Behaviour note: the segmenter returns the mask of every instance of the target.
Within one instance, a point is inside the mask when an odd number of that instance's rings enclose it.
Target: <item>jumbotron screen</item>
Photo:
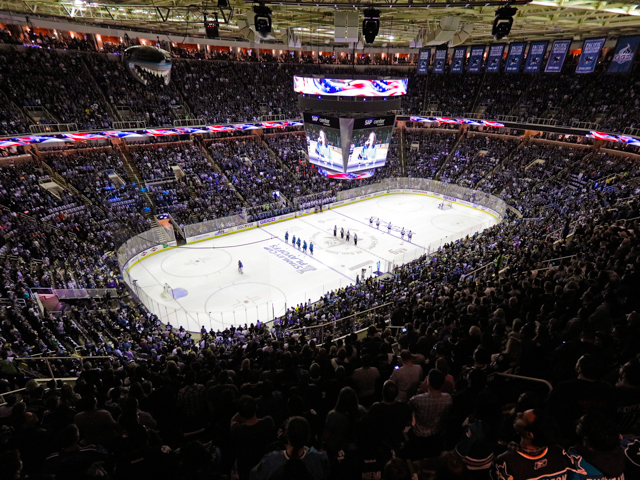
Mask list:
[[[343,157],[341,145],[340,123],[338,118],[312,114],[304,113],[304,125],[306,136],[309,160],[313,164],[332,170],[343,171]]]
[[[389,97],[406,95],[407,91],[408,79],[381,79],[375,80],[353,79],[341,79],[321,78],[294,76],[294,90],[296,93],[327,96],[368,97]]]
[[[395,120],[395,115],[372,118],[360,118],[354,119],[353,130],[350,141],[350,151],[347,166],[347,172],[351,172],[376,168],[381,167],[385,164],[393,131]]]

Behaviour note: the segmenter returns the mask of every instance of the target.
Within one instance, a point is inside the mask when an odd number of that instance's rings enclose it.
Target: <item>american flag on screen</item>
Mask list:
[[[234,127],[230,126],[208,126],[207,129],[214,132],[230,131],[234,131],[235,129]]]
[[[62,136],[71,140],[76,141],[90,140],[101,139],[105,139],[107,138],[104,134],[85,133],[70,133],[68,134],[62,134]]]
[[[335,79],[304,77],[294,76],[294,90],[296,93],[331,96],[348,96],[355,97],[359,96],[372,97],[380,97],[399,96],[406,95],[408,79],[376,80],[350,79]]]
[[[61,141],[61,139],[53,137],[43,136],[27,136],[25,137],[17,137],[13,139],[19,142],[23,145],[28,145],[33,144],[53,142],[57,141]]]
[[[179,133],[172,129],[145,129],[144,132],[151,135],[155,136],[159,136],[176,135]]]

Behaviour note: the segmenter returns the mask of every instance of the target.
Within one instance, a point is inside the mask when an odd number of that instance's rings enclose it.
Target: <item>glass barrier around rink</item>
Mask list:
[[[188,237],[197,237],[196,236],[218,231],[228,228],[237,226],[248,222],[239,215],[233,215],[228,217],[220,218],[194,224],[186,225],[184,228],[185,236]]]
[[[138,285],[136,281],[131,279],[129,272],[124,271],[122,276],[141,303],[142,302],[149,312],[157,316],[160,321],[164,324],[169,324],[175,327],[182,326],[187,330],[193,332],[200,331],[202,326],[208,327],[210,323],[206,319],[187,311],[181,305],[176,308],[165,303],[176,303],[175,301],[167,300],[158,300],[153,298],[149,295]]]
[[[117,255],[118,260],[121,270],[124,270],[126,263],[140,253],[152,247],[175,241],[175,234],[173,229],[166,229],[162,227],[156,227],[131,238],[122,244],[118,250]]]
[[[393,189],[409,189],[426,191],[448,196],[457,199],[462,200],[489,208],[495,211],[502,218],[505,214],[508,208],[506,203],[502,200],[488,193],[482,192],[453,184],[449,184],[433,180],[414,178],[389,178],[377,183],[344,191],[338,192],[337,197],[337,201],[347,200],[372,193],[383,192]]]

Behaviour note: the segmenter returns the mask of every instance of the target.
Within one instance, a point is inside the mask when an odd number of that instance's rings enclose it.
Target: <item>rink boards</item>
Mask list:
[[[433,192],[411,189],[390,189],[390,190],[363,195],[349,199],[339,201],[324,205],[323,208],[332,209],[351,204],[387,195],[396,194],[410,194],[421,195],[442,200],[450,201],[456,204],[481,211],[490,215],[499,221],[500,217],[497,212],[487,207],[460,199],[455,198]],[[251,222],[244,224],[186,238],[187,245],[226,235],[276,223],[296,218],[298,218],[315,213],[315,208],[310,208],[279,216],[263,219],[256,222]]]
[[[495,211],[462,200],[422,191],[408,190],[391,190],[364,195],[336,202],[317,214],[311,209],[240,225],[208,234],[206,238],[191,238],[188,245],[163,244],[146,250],[130,260],[123,269],[125,279],[143,303],[164,322],[198,332],[203,324],[207,329],[255,321],[268,321],[285,313],[287,307],[310,300],[315,301],[327,292],[355,283],[364,272],[368,278],[377,271],[385,272],[436,250],[445,243],[459,239],[499,223],[500,217]],[[291,244],[293,235],[315,245],[313,256]],[[333,234],[334,228],[352,231],[350,241]],[[173,289],[174,299],[161,298],[165,282]],[[451,201],[454,208],[442,211],[436,208],[444,200]],[[412,240],[401,236],[401,229],[414,231]],[[244,264],[244,275],[237,271],[238,259]],[[380,226],[370,223],[370,217],[380,218]],[[358,235],[358,244],[354,245],[353,234]],[[394,223],[390,231],[387,227],[389,222]],[[289,241],[283,240],[288,232]]]

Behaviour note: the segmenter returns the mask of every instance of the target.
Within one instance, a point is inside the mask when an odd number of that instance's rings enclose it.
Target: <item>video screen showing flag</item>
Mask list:
[[[307,113],[304,113],[304,124],[307,143],[308,155],[310,163],[333,170],[343,171],[343,162],[339,119],[337,118]]]
[[[351,136],[349,157],[347,165],[347,172],[353,172],[381,167],[386,163],[391,138],[393,131],[395,120],[395,116],[385,116],[383,117],[365,119],[365,118],[354,119],[353,131]]]
[[[408,79],[379,79],[375,80],[353,79],[337,79],[294,76],[294,90],[296,93],[327,96],[370,97],[389,97],[406,95],[407,91]]]
[[[322,175],[332,179],[345,180],[359,180],[372,177],[375,173],[375,170],[371,170],[354,172],[347,173],[337,172],[330,171],[319,167],[318,172]]]

